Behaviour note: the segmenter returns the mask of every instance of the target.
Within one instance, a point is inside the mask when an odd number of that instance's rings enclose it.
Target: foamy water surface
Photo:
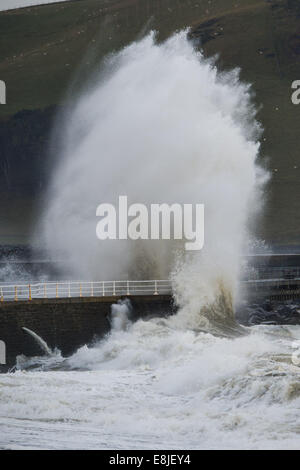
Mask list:
[[[93,449],[152,449],[261,448],[299,448],[300,393],[299,368],[292,363],[292,342],[300,337],[300,327],[270,326],[258,326],[246,330],[246,334],[237,338],[215,337],[210,334],[174,329],[168,320],[155,319],[148,321],[140,321],[123,329],[115,328],[110,337],[92,348],[84,347],[67,360],[58,356],[40,361],[37,369],[17,372],[0,376],[0,448],[39,448],[62,449],[78,448]]]

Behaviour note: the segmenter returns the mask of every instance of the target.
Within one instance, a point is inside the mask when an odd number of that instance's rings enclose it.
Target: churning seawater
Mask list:
[[[300,420],[300,369],[292,363],[293,341],[300,338],[300,326],[258,326],[246,329],[244,335],[235,338],[214,336],[210,334],[175,328],[169,320],[154,319],[131,324],[122,322],[115,327],[109,337],[91,348],[83,347],[69,359],[63,359],[57,354],[51,358],[22,360],[22,370],[0,376],[0,448],[101,449],[164,449],[277,448],[299,448]]]
[[[238,300],[241,257],[253,236],[249,231],[260,211],[266,174],[258,163],[260,127],[256,121],[250,86],[240,83],[238,71],[219,73],[213,60],[204,59],[188,40],[186,32],[181,32],[159,45],[152,34],[107,59],[104,69],[65,116],[64,125],[60,124],[60,148],[41,221],[36,231],[36,238],[54,256],[59,253],[69,260],[73,275],[78,279],[151,279],[172,277],[178,313],[172,317],[143,320],[132,323],[121,305],[114,320],[110,336],[91,347],[84,346],[70,358],[62,358],[58,352],[43,358],[19,358],[16,372],[0,376],[0,444],[2,448],[108,448],[112,449],[179,448],[297,448],[299,444],[300,393],[299,368],[292,363],[292,343],[300,337],[298,326],[270,326],[240,327],[235,321],[235,306]],[[203,251],[185,255],[180,244],[118,241],[99,241],[96,237],[96,208],[101,202],[115,203],[120,195],[128,195],[130,202],[151,203],[205,203],[205,245]]]

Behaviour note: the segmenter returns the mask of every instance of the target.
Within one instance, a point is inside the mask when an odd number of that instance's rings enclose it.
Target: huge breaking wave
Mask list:
[[[249,86],[241,83],[237,71],[220,73],[213,62],[194,50],[185,33],[180,32],[162,44],[157,44],[153,33],[107,60],[105,69],[66,116],[62,133],[64,137],[38,236],[43,232],[42,240],[54,256],[58,251],[70,259],[74,276],[92,279],[126,277],[150,278],[172,276],[179,312],[172,317],[130,321],[130,303],[114,305],[112,311],[112,331],[108,337],[90,347],[84,346],[69,358],[63,358],[58,351],[49,351],[48,358],[19,358],[18,371],[1,377],[0,410],[3,434],[0,446],[4,448],[168,448],[297,448],[299,441],[299,418],[300,402],[299,369],[292,362],[293,342],[300,339],[299,326],[257,326],[247,330],[248,335],[237,335],[240,331],[235,321],[234,310],[239,290],[240,256],[251,237],[249,227],[261,210],[261,193],[266,176],[257,162],[259,150],[259,132]],[[181,246],[170,242],[160,243],[98,242],[95,235],[95,209],[100,202],[115,202],[119,194],[127,194],[131,202],[204,203],[206,207],[205,248],[201,253],[185,256]],[[23,371],[34,367],[34,372]]]
[[[173,277],[175,289],[174,294],[180,308],[179,317],[190,327],[201,327],[209,315],[218,321],[226,317],[229,322],[234,322],[234,305],[237,299],[241,255],[249,240],[249,228],[261,210],[261,192],[267,176],[258,163],[260,127],[256,120],[250,86],[240,82],[238,70],[219,72],[213,60],[205,59],[188,39],[187,31],[182,31],[159,45],[153,33],[105,60],[100,73],[94,77],[94,84],[85,91],[73,108],[66,113],[64,127],[59,132],[63,137],[42,220],[38,230],[38,237],[54,257],[58,253],[69,260],[74,278],[99,279],[151,279]],[[117,205],[119,195],[127,195],[130,203],[205,203],[205,245],[202,251],[189,255],[184,253],[183,243],[168,241],[99,241],[95,236],[96,219],[95,214],[98,204],[108,202]]]

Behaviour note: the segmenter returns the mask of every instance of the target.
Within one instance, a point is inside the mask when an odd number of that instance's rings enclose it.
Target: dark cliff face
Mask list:
[[[51,106],[42,110],[23,110],[11,117],[0,122],[0,244],[21,244],[28,241],[36,219],[35,215],[39,210],[49,181],[50,148],[51,130],[58,107]]]
[[[44,190],[47,180],[47,157],[49,146],[50,133],[56,109],[55,107],[50,107],[42,110],[24,110],[17,113],[11,118],[0,123],[0,183],[1,193],[5,193],[7,196],[11,195],[30,196],[34,197]]]
[[[256,103],[260,110],[258,116],[265,130],[262,141],[262,159],[266,159],[273,179],[268,188],[268,207],[260,235],[269,241],[287,244],[297,242],[300,222],[300,203],[298,151],[300,142],[300,107],[291,103],[291,82],[300,79],[300,5],[298,0],[213,0],[110,0],[79,0],[0,13],[0,78],[7,83],[7,105],[0,105],[0,243],[9,243],[14,234],[20,234],[19,242],[28,238],[34,219],[34,212],[45,192],[50,176],[49,168],[57,150],[48,148],[57,105],[61,104],[71,83],[73,88],[66,96],[73,101],[79,90],[85,88],[85,82],[94,68],[105,55],[119,49],[150,29],[158,30],[158,39],[162,40],[177,30],[190,26],[190,38],[209,56],[219,55],[218,64],[221,68],[241,67],[241,79],[253,84]]]

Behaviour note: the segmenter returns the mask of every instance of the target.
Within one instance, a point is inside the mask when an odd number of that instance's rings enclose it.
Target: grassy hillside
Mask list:
[[[219,54],[219,63],[222,68],[241,67],[243,79],[253,83],[257,104],[262,105],[259,115],[265,129],[262,152],[262,156],[269,159],[268,165],[272,171],[272,182],[269,189],[269,203],[262,234],[272,242],[289,243],[299,242],[300,215],[300,164],[299,160],[300,126],[300,107],[291,104],[291,83],[300,77],[300,5],[299,0],[95,0],[75,0],[70,2],[10,11],[0,13],[0,78],[6,81],[8,92],[8,105],[0,107],[0,119],[5,120],[20,110],[44,108],[61,102],[74,75],[80,69],[80,85],[84,86],[85,77],[101,57],[135,39],[149,27],[159,30],[159,38],[163,39],[178,29],[188,26],[192,28],[192,36],[200,40],[206,55]]]

